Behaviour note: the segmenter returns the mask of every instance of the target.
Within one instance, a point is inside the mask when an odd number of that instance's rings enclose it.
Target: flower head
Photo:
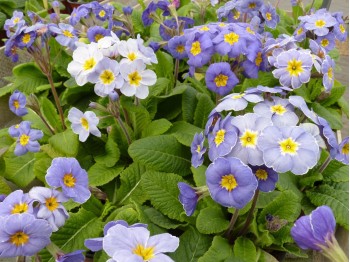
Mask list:
[[[142,17],[142,21],[145,27],[146,26],[150,26],[153,22],[154,21],[152,15],[158,8],[157,4],[152,1],[144,11],[143,10]]]
[[[90,197],[91,194],[88,188],[88,176],[86,171],[80,167],[79,162],[74,158],[57,157],[53,159],[50,167],[48,168],[46,176],[46,182],[52,187],[57,188],[61,187],[63,194],[67,197],[72,198],[75,202],[82,203],[86,202]]]
[[[210,194],[213,200],[226,207],[234,207],[238,209],[242,208],[251,200],[258,185],[257,181],[250,168],[244,164],[238,159],[233,157],[225,158],[219,157],[211,164],[210,164],[206,171],[206,183],[209,189]]]
[[[335,48],[335,35],[332,33],[330,33],[324,36],[317,37],[316,42],[321,46],[328,52]]]
[[[270,192],[274,190],[276,186],[276,184],[278,180],[278,173],[271,168],[269,168],[264,165],[262,166],[251,166],[252,171],[255,176],[256,176],[258,183],[258,189],[263,192]]]
[[[71,50],[75,50],[76,48],[75,44],[78,40],[74,27],[68,24],[62,23],[57,24],[59,25],[51,24],[49,26],[49,31],[53,33],[57,42],[63,46],[68,46]]]
[[[110,35],[110,31],[100,26],[91,26],[87,31],[87,36],[90,42],[95,42],[97,43],[98,41],[106,36],[108,36]]]
[[[204,158],[204,156],[203,156],[206,151],[206,149],[204,146],[204,141],[205,139],[203,133],[196,133],[193,139],[191,146],[191,150],[192,156],[191,160],[192,166],[193,166],[196,168],[203,164]]]
[[[241,27],[234,24],[229,28],[225,29],[223,29],[213,40],[214,45],[215,43],[215,51],[220,54],[223,55],[227,55],[232,58],[233,57],[237,57],[242,54],[246,54],[247,52],[246,45],[247,47],[247,34],[245,30]]]
[[[276,12],[276,9],[270,4],[266,5],[263,5],[260,11],[265,21],[266,26],[270,28],[275,28],[276,26],[279,22],[279,17]]]
[[[36,219],[33,215],[29,214],[14,214],[4,217],[0,217],[0,235],[1,239],[0,252],[0,257],[32,256],[38,252],[50,243],[50,238],[52,231],[50,226],[46,220],[40,219]]]
[[[73,252],[61,255],[58,255],[56,262],[84,262],[85,260],[85,258],[83,254],[84,250],[78,250]]]
[[[187,184],[182,182],[179,182],[178,185],[179,191],[180,189],[179,200],[183,206],[186,214],[187,216],[191,216],[194,212],[196,208],[199,196],[194,188]]]
[[[230,110],[238,111],[242,110],[246,108],[248,104],[248,102],[257,103],[263,101],[263,99],[260,94],[257,94],[261,92],[250,93],[252,92],[246,92],[242,93],[234,93],[230,94],[223,98],[219,104],[215,107],[216,112],[227,111],[232,111]]]
[[[4,30],[6,30],[6,33],[7,37],[10,37],[12,33],[12,28],[14,28],[18,26],[18,25],[22,23],[20,22],[24,23],[23,17],[23,13],[15,10],[13,13],[13,16],[9,19],[6,20],[4,26]]]
[[[33,201],[26,192],[24,194],[22,190],[16,190],[8,195],[0,204],[0,217],[4,216],[8,216],[12,214],[18,214],[29,213],[33,214]]]
[[[186,42],[187,40],[185,36],[175,36],[168,41],[168,49],[172,56],[176,59],[182,59],[187,58],[187,54],[185,48]]]
[[[84,113],[78,109],[74,107],[73,107],[69,110],[68,117],[69,121],[73,124],[71,126],[74,133],[79,135],[79,140],[84,143],[87,139],[90,133],[100,138],[101,134],[97,127],[99,120],[95,113],[91,111],[87,111]]]
[[[40,130],[32,129],[30,128],[30,124],[26,123],[18,126],[18,138],[16,142],[16,146],[14,151],[15,155],[20,156],[28,152],[28,151],[33,152],[39,152],[40,150],[40,145],[38,141],[37,140],[42,138],[44,133]]]
[[[23,116],[27,114],[28,112],[27,108],[25,107],[26,105],[26,96],[22,93],[19,91],[17,90],[10,96],[9,101],[9,106],[10,110],[18,116]]]
[[[323,84],[327,92],[329,92],[332,88],[334,84],[334,76],[335,64],[334,60],[327,55],[325,56],[327,57],[323,60],[322,65],[321,71],[323,75]]]
[[[335,159],[345,164],[349,165],[349,137],[347,137],[339,144],[337,156],[336,154]]]
[[[214,52],[214,49],[212,41],[209,35],[209,33],[205,33],[197,32],[190,35],[187,40],[185,48],[188,56],[189,57],[188,64],[194,67],[200,67],[208,63],[209,62],[211,57]]]
[[[318,36],[324,36],[328,34],[329,30],[329,28],[337,24],[336,18],[332,17],[330,13],[325,11],[325,9],[321,9],[316,12],[316,13],[309,16],[300,17],[299,20],[305,22],[305,26],[304,24],[305,29],[312,31]]]

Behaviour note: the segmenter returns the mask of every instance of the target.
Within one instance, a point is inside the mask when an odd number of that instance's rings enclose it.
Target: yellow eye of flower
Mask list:
[[[27,145],[30,139],[30,136],[26,135],[27,134],[22,134],[19,140],[20,144],[23,146]]]
[[[303,28],[302,27],[297,30],[297,35],[301,35],[299,34],[303,33]]]
[[[154,247],[146,247],[140,244],[139,244],[133,249],[133,253],[141,257],[144,261],[148,261],[154,257]]]
[[[321,45],[324,47],[327,47],[329,44],[329,40],[328,39],[324,39],[321,41]]]
[[[200,28],[200,31],[209,31],[210,30],[208,26],[204,26]]]
[[[260,52],[259,51],[255,60],[255,61],[256,66],[260,66],[260,65],[262,62],[263,61],[262,57],[262,53]]]
[[[70,173],[66,174],[65,174],[63,178],[63,183],[68,187],[74,187],[76,182],[76,178]]]
[[[349,153],[349,143],[348,143],[344,144],[344,145],[341,150],[342,154],[348,155]]]
[[[291,138],[290,137],[284,140],[279,142],[280,148],[282,155],[288,154],[291,155],[295,155],[298,150],[299,145],[300,144],[296,142]]]
[[[226,24],[221,22],[219,25],[219,27],[225,27],[226,25]]]
[[[339,27],[340,32],[343,34],[345,33],[345,28],[343,24],[340,24]]]
[[[11,235],[10,240],[10,241],[13,245],[20,246],[24,245],[25,244],[29,241],[29,236],[22,231],[18,231],[20,232],[16,232],[15,234]]]
[[[193,56],[196,56],[201,53],[202,49],[201,51],[201,45],[199,41],[196,41],[192,43],[191,49],[190,51]]]
[[[96,64],[96,62],[94,58],[90,58],[86,60],[85,61],[83,65],[83,70],[85,71],[90,70],[94,68]]]
[[[262,169],[258,169],[255,174],[256,176],[259,180],[263,180],[266,181],[268,177],[268,173],[266,171]]]
[[[58,208],[59,204],[57,201],[58,200],[54,197],[49,197],[51,198],[47,198],[45,204],[48,210],[49,209],[50,211],[54,211]]]
[[[130,85],[136,86],[136,87],[140,85],[140,82],[142,79],[141,75],[136,71],[134,72],[129,74],[128,77]]]
[[[315,24],[316,27],[321,28],[325,26],[326,24],[326,22],[324,20],[320,19],[316,21]]]
[[[272,18],[272,14],[268,12],[266,14],[266,18],[269,22]]]
[[[224,42],[229,43],[227,44],[233,45],[233,44],[238,42],[240,37],[238,34],[231,32],[232,33],[225,34],[224,37]]]
[[[17,24],[20,20],[19,16],[18,18],[17,16],[13,21],[14,24]]]
[[[257,131],[246,130],[240,138],[241,144],[244,148],[245,147],[255,148],[257,143],[258,133]]]
[[[330,80],[333,79],[333,69],[330,67],[327,72],[327,75]]]
[[[233,174],[231,174],[223,176],[220,183],[222,187],[226,189],[226,190],[230,192],[238,186],[237,182]]]
[[[25,44],[27,44],[31,41],[31,37],[29,33],[25,33],[27,34],[24,34],[22,38],[22,42]]]
[[[245,94],[241,94],[237,95],[231,96],[232,99],[239,99],[243,97],[244,95]]]
[[[99,13],[99,15],[102,19],[106,14],[107,13],[103,10],[102,9]]]
[[[246,30],[248,33],[255,35],[255,32],[253,30],[252,31],[250,27],[247,27]]]
[[[248,7],[251,9],[254,9],[256,7],[256,3],[249,3]]]
[[[132,52],[127,55],[127,56],[129,60],[134,61],[137,57],[137,55],[133,52]]]
[[[233,18],[236,20],[240,18],[240,12],[236,10],[235,9]]]
[[[18,100],[14,100],[13,105],[17,110],[20,106],[19,101]]]
[[[99,77],[101,81],[104,85],[108,85],[112,83],[115,79],[115,77],[112,71],[110,70],[104,70],[100,75]]]
[[[185,51],[185,49],[184,45],[179,45],[176,47],[176,51],[181,54]]]
[[[19,203],[14,205],[12,211],[11,209],[11,214],[19,214],[26,213],[28,210],[28,204],[26,203]]]
[[[217,147],[222,143],[224,142],[225,136],[226,131],[224,129],[220,129],[222,130],[219,130],[216,134],[214,141]]]
[[[291,76],[298,76],[305,70],[302,67],[302,61],[294,59],[289,61],[287,66],[287,70]]]
[[[96,34],[94,38],[95,40],[95,42],[97,42],[104,37],[102,34]]]
[[[196,152],[199,153],[200,153],[201,149],[200,145],[197,145],[197,147]]]
[[[69,38],[73,38],[73,34],[69,31],[68,30],[64,30],[63,33],[63,35]]]
[[[278,104],[270,107],[270,111],[273,113],[275,113],[279,115],[282,115],[287,111],[285,107],[280,104]]]
[[[215,77],[214,81],[217,87],[223,87],[227,85],[228,77],[228,76],[221,74],[219,74],[219,75]]]
[[[86,129],[87,131],[89,128],[89,124],[87,119],[83,117],[80,119],[82,127]]]

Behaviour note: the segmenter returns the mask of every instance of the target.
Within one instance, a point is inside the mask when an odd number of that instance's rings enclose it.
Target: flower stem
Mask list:
[[[176,59],[175,63],[174,74],[174,88],[176,85],[179,72],[179,59]]]
[[[239,236],[246,234],[246,233],[253,218],[253,216],[256,204],[258,199],[259,193],[259,189],[256,189],[252,202],[252,204],[248,214],[247,218],[243,227],[239,232],[238,235]]]
[[[331,158],[332,157],[328,156],[324,163],[323,163],[319,169],[319,173],[322,173],[328,165],[330,163],[331,159]]]
[[[116,118],[125,135],[127,140],[129,146],[131,143],[131,139],[129,134],[123,122],[120,117],[118,117]]]
[[[332,235],[330,240],[326,240],[326,242],[327,246],[320,246],[322,250],[321,254],[322,254],[326,257],[331,261],[338,262],[345,262],[349,261],[346,255],[342,249],[339,245],[334,235]]]
[[[53,82],[52,75],[51,73],[46,74],[46,75],[50,84],[52,93],[54,97],[55,103],[59,113],[61,121],[62,127],[65,131],[66,128],[64,118],[62,107],[61,107],[58,95],[55,87]]]
[[[238,217],[239,211],[239,209],[236,209],[230,221],[229,227],[225,233],[225,237],[228,238],[230,244],[233,244],[233,239],[234,241],[233,235],[231,234]]]

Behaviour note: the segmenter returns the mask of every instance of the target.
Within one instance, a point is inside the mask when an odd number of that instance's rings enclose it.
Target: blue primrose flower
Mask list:
[[[326,55],[326,57],[322,63],[321,71],[323,75],[323,84],[327,92],[330,92],[334,84],[334,75],[335,63],[333,59],[330,56]]]
[[[154,21],[152,17],[153,13],[155,13],[158,8],[157,4],[152,1],[143,12],[142,15],[142,21],[145,27],[146,26],[150,26],[153,22]]]
[[[27,124],[23,124],[18,127],[18,138],[16,142],[16,146],[14,152],[15,156],[20,156],[28,152],[39,152],[40,150],[40,145],[38,141],[37,140],[42,138],[43,137],[43,133],[41,130],[31,129],[29,124],[25,123]]]
[[[13,192],[12,192],[7,196],[4,198],[0,204],[0,217],[4,216],[8,216],[12,214],[21,214],[28,213],[33,214],[33,201],[27,193],[23,193],[23,191],[21,190],[17,190]]]
[[[300,20],[305,23],[304,27],[308,30],[313,31],[314,34],[318,36],[324,36],[328,34],[331,27],[337,24],[337,20],[328,12],[324,9],[319,9],[315,14],[299,17],[299,21]]]
[[[84,250],[78,250],[73,252],[57,256],[56,262],[84,262],[85,260],[85,258],[83,254]]]
[[[248,106],[248,102],[256,103],[260,102],[264,100],[261,95],[261,91],[257,90],[255,91],[257,92],[252,92],[246,91],[243,93],[234,93],[230,94],[223,98],[219,104],[215,107],[216,112],[227,111],[232,111],[230,110],[238,111],[243,110]]]
[[[204,33],[196,32],[189,36],[187,40],[185,48],[188,56],[189,57],[188,64],[191,66],[196,67],[200,67],[208,63],[210,60],[214,52],[214,49],[212,41],[208,33]]]
[[[346,137],[339,145],[338,149],[338,153],[336,154],[334,158],[339,161],[345,164],[349,165],[349,137]]]
[[[74,158],[57,157],[53,159],[51,165],[48,169],[45,177],[48,184],[52,187],[57,188],[61,187],[63,194],[67,197],[72,198],[75,202],[82,203],[86,202],[90,198],[91,194],[88,188],[88,176],[86,171],[80,167],[79,162]]]
[[[32,256],[38,252],[50,243],[50,237],[52,233],[52,229],[47,221],[42,219],[36,219],[34,215],[28,214],[14,214],[4,217],[0,217],[0,236],[1,240],[0,249],[0,257]]]
[[[258,185],[258,182],[251,169],[237,158],[230,157],[226,158],[219,157],[211,164],[209,166],[206,171],[206,183],[209,189],[210,194],[214,201],[226,207],[233,207],[239,209],[241,209],[251,200]]]
[[[206,152],[206,148],[204,146],[204,141],[205,139],[203,133],[196,133],[193,139],[191,146],[191,150],[192,156],[191,160],[192,166],[194,166],[196,168],[202,165],[202,164],[204,160],[204,153]]]
[[[58,25],[52,24],[50,24],[48,28],[49,28],[50,32],[54,34],[57,41],[57,42],[63,46],[69,47],[72,51],[76,49],[75,43],[78,41],[78,37],[76,36],[76,32],[73,26],[69,25],[70,24],[59,23]]]
[[[199,196],[194,188],[187,184],[182,182],[179,182],[178,185],[179,191],[180,189],[179,200],[183,206],[184,209],[187,216],[191,216],[194,212],[196,208],[199,197]]]
[[[270,192],[274,190],[276,186],[276,184],[278,180],[278,173],[271,168],[269,168],[264,165],[260,166],[250,166],[257,179],[258,183],[258,189],[263,192]]]
[[[176,36],[170,39],[168,42],[167,48],[168,50],[175,59],[180,59],[180,60],[188,57],[188,56],[185,49],[186,42],[187,40],[185,36],[184,35],[182,36]]]
[[[12,112],[18,116],[21,116],[19,117],[26,115],[28,112],[27,108],[25,107],[26,105],[26,96],[21,92],[17,90],[10,96],[9,101],[9,107]]]
[[[106,36],[110,36],[110,30],[108,30],[100,26],[91,26],[93,27],[89,27],[89,29],[87,31],[87,36],[90,42],[96,42],[96,43],[101,39]]]

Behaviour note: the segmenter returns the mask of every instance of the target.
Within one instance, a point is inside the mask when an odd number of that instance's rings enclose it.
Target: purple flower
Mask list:
[[[322,67],[321,71],[323,75],[323,84],[327,92],[330,92],[334,84],[334,75],[335,63],[333,59],[330,56],[326,55],[326,58],[323,60]]]
[[[278,180],[278,173],[276,172],[271,168],[269,168],[264,165],[262,166],[251,166],[252,171],[255,175],[257,179],[258,183],[258,189],[263,192],[270,192],[274,190],[277,182]]]
[[[239,209],[243,208],[252,198],[257,187],[258,183],[250,168],[244,164],[238,159],[233,157],[225,158],[219,157],[211,164],[210,164],[206,171],[206,183],[209,189],[210,194],[213,200],[226,207],[233,207]]]
[[[110,36],[110,31],[100,26],[91,26],[87,31],[87,36],[90,42],[97,42],[101,39],[106,36]]]
[[[215,44],[215,51],[221,55],[227,55],[231,58],[237,57],[242,54],[246,54],[247,52],[247,43],[245,35],[247,35],[245,31],[240,27],[232,23],[232,27],[228,29],[224,28],[220,33],[220,34],[213,39],[213,43]]]
[[[197,195],[196,190],[186,183],[180,182],[178,184],[179,191],[180,189],[179,200],[183,206],[184,209],[187,216],[191,216],[194,212],[196,208],[199,197],[199,195]]]
[[[294,113],[294,109],[293,105],[289,103],[288,99],[282,99],[278,97],[273,97],[273,101],[266,100],[255,105],[253,109],[255,113],[260,115],[264,117],[271,118],[274,125],[279,126],[296,126],[299,121],[298,116]]]
[[[331,16],[332,15],[328,12],[322,12],[322,9],[317,11],[319,12],[308,16],[301,17],[298,19],[306,23],[304,24],[305,29],[312,31],[318,36],[324,36],[328,34],[329,30],[329,28],[337,24],[337,22],[335,18]]]
[[[349,137],[348,137],[344,139],[343,140],[339,145],[338,150],[337,156],[336,154],[335,159],[347,165],[349,165]]]
[[[303,249],[311,249],[320,251],[322,246],[327,246],[327,241],[331,240],[332,235],[334,235],[336,223],[332,210],[327,206],[321,206],[312,211],[310,215],[303,216],[298,219],[291,230],[291,234],[293,238],[299,247]]]
[[[185,48],[186,42],[187,40],[185,36],[175,36],[168,41],[168,50],[172,56],[176,59],[182,59],[187,58],[187,54]]]
[[[30,129],[31,123],[28,121],[23,121],[19,124],[14,125],[9,128],[9,134],[11,137],[15,137],[17,138],[20,134],[19,127],[20,127],[24,128],[23,127],[27,129]]]
[[[14,152],[16,156],[20,156],[28,152],[28,151],[33,152],[39,152],[40,150],[40,145],[38,141],[37,140],[42,138],[43,137],[43,133],[41,130],[31,129],[29,124],[25,123],[27,124],[23,124],[18,127],[18,138],[16,142],[16,146]]]
[[[46,182],[52,187],[57,188],[62,187],[62,191],[65,196],[71,198],[76,202],[81,203],[85,202],[90,198],[91,194],[88,188],[88,176],[86,171],[80,167],[79,162],[74,158],[57,157],[53,159],[51,165],[47,171],[46,177]]]
[[[261,0],[248,0],[246,1],[240,1],[240,7],[242,11],[243,12],[248,13],[252,13],[253,11],[257,11],[262,7],[263,3],[263,1]]]
[[[22,93],[19,91],[17,90],[10,96],[9,101],[9,107],[12,112],[18,116],[23,116],[27,114],[28,112],[29,111],[25,108],[26,104],[26,96]]]
[[[328,52],[334,49],[335,47],[335,35],[332,33],[330,33],[324,36],[321,36],[317,37],[316,42],[321,46]]]
[[[303,83],[307,83],[310,79],[310,76],[313,63],[312,56],[308,53],[304,52],[293,49],[285,51],[278,55],[276,61],[275,65],[277,68],[272,72],[275,78],[279,78],[281,85],[288,86],[292,86],[293,89],[299,88]]]
[[[210,113],[208,117],[208,120],[205,127],[204,133],[207,138],[208,136],[208,134],[211,133],[217,121],[221,119],[221,116],[214,108]]]
[[[214,52],[214,49],[212,41],[208,33],[199,33],[199,32],[192,34],[188,39],[185,48],[189,58],[188,62],[189,66],[200,67],[206,64],[210,61],[211,57]]]
[[[124,15],[131,15],[133,11],[133,8],[130,6],[125,6],[127,7],[123,7],[123,11]]]
[[[277,24],[278,24],[280,19],[276,12],[276,9],[270,4],[266,5],[263,5],[261,9],[260,10],[261,14],[265,20],[265,23],[267,27],[271,28],[275,28]]]
[[[158,51],[160,47],[161,47],[159,43],[155,42],[151,42],[149,43],[149,47],[151,47],[152,48],[154,52]]]
[[[237,141],[237,129],[232,123],[233,118],[229,115],[222,120],[217,121],[214,127],[213,132],[208,135],[209,147],[209,157],[212,162],[218,157],[225,156],[230,153],[232,149],[235,145]]]
[[[15,10],[13,13],[13,15],[11,18],[6,20],[4,26],[4,30],[6,30],[6,33],[7,37],[10,37],[13,30],[11,29],[14,28],[19,25],[21,26],[25,23],[23,19],[23,13]]]
[[[307,31],[304,27],[304,23],[303,23],[298,26],[293,34],[294,38],[299,42],[303,41],[306,37],[306,31]]]
[[[152,1],[148,6],[143,12],[142,15],[142,19],[144,26],[150,26],[153,22],[154,21],[152,17],[153,13],[155,13],[155,12],[158,8],[157,4]]]
[[[7,196],[4,194],[0,194],[0,203],[4,201]]]
[[[16,214],[5,217],[0,217],[0,257],[32,256],[38,252],[50,243],[50,238],[52,231],[50,226],[46,220],[40,219],[36,219],[33,215],[29,214]]]
[[[239,83],[239,79],[236,76],[231,70],[230,64],[225,62],[220,62],[222,63],[214,63],[210,65],[206,73],[205,78],[206,84],[208,88],[209,89],[214,92],[222,96],[227,94]]]
[[[179,240],[178,238],[167,233],[156,235],[150,237],[150,232],[146,228],[140,227],[128,228],[122,225],[116,225],[109,229],[103,240],[103,248],[106,253],[116,261],[173,261],[163,253],[168,252],[173,252],[179,247]]]
[[[342,13],[336,12],[338,13],[333,13],[333,17],[335,17],[338,23],[333,27],[333,32],[338,40],[343,41],[344,41],[347,39],[347,35],[346,26],[342,17]]]
[[[83,254],[84,250],[78,250],[76,251],[62,255],[59,255],[56,260],[56,262],[84,262],[85,260],[85,258]]]
[[[18,214],[29,213],[33,214],[33,206],[32,208],[33,201],[26,192],[25,195],[22,190],[16,190],[8,195],[0,204],[0,217],[4,216],[8,216],[12,214]]]
[[[206,151],[206,148],[203,146],[205,138],[204,137],[203,133],[196,133],[194,137],[193,141],[191,145],[191,150],[192,156],[191,160],[192,166],[194,166],[196,168],[202,165],[202,164],[204,160],[204,156],[203,156]]]
[[[74,27],[68,24],[60,23],[58,25],[52,24],[49,25],[49,30],[56,35],[55,38],[60,45],[69,47],[71,50],[75,50],[76,48],[75,44],[78,40]]]
[[[246,108],[248,104],[248,102],[257,103],[263,101],[263,99],[260,94],[244,92],[245,93],[234,93],[230,94],[223,98],[219,104],[215,107],[216,112],[235,110],[233,111],[238,111],[242,110]]]
[[[270,119],[253,113],[247,113],[246,115],[234,117],[232,121],[233,125],[238,128],[238,141],[231,151],[228,156],[237,158],[241,160],[244,164],[257,165],[262,165],[264,164],[262,151],[258,149],[258,138],[261,132],[264,128],[268,126],[272,126],[272,123]]]
[[[60,227],[64,225],[65,221],[69,216],[65,208],[61,203],[66,202],[69,200],[64,194],[56,190],[43,187],[33,187],[28,193],[31,198],[35,201],[39,202],[41,204],[37,207],[38,210],[35,217],[40,218],[47,220],[52,228],[53,232],[57,231]]]
[[[5,48],[4,52],[6,57],[10,57],[12,61],[13,62],[17,62],[19,58],[19,56],[17,52],[18,48],[16,41],[12,38],[6,40],[5,44]]]
[[[294,126],[280,127],[272,126],[264,129],[261,135],[258,139],[258,148],[263,151],[263,158],[266,166],[272,168],[279,173],[283,173],[290,171],[297,175],[302,175],[308,172],[309,169],[315,166],[319,158],[319,147],[315,138],[310,133],[306,132],[303,128]]]
[[[15,39],[17,43],[18,47],[22,48],[21,49],[25,47],[28,48],[30,48],[34,42],[37,36],[36,31],[26,31],[30,28],[28,27],[27,27],[18,35],[17,35]]]

